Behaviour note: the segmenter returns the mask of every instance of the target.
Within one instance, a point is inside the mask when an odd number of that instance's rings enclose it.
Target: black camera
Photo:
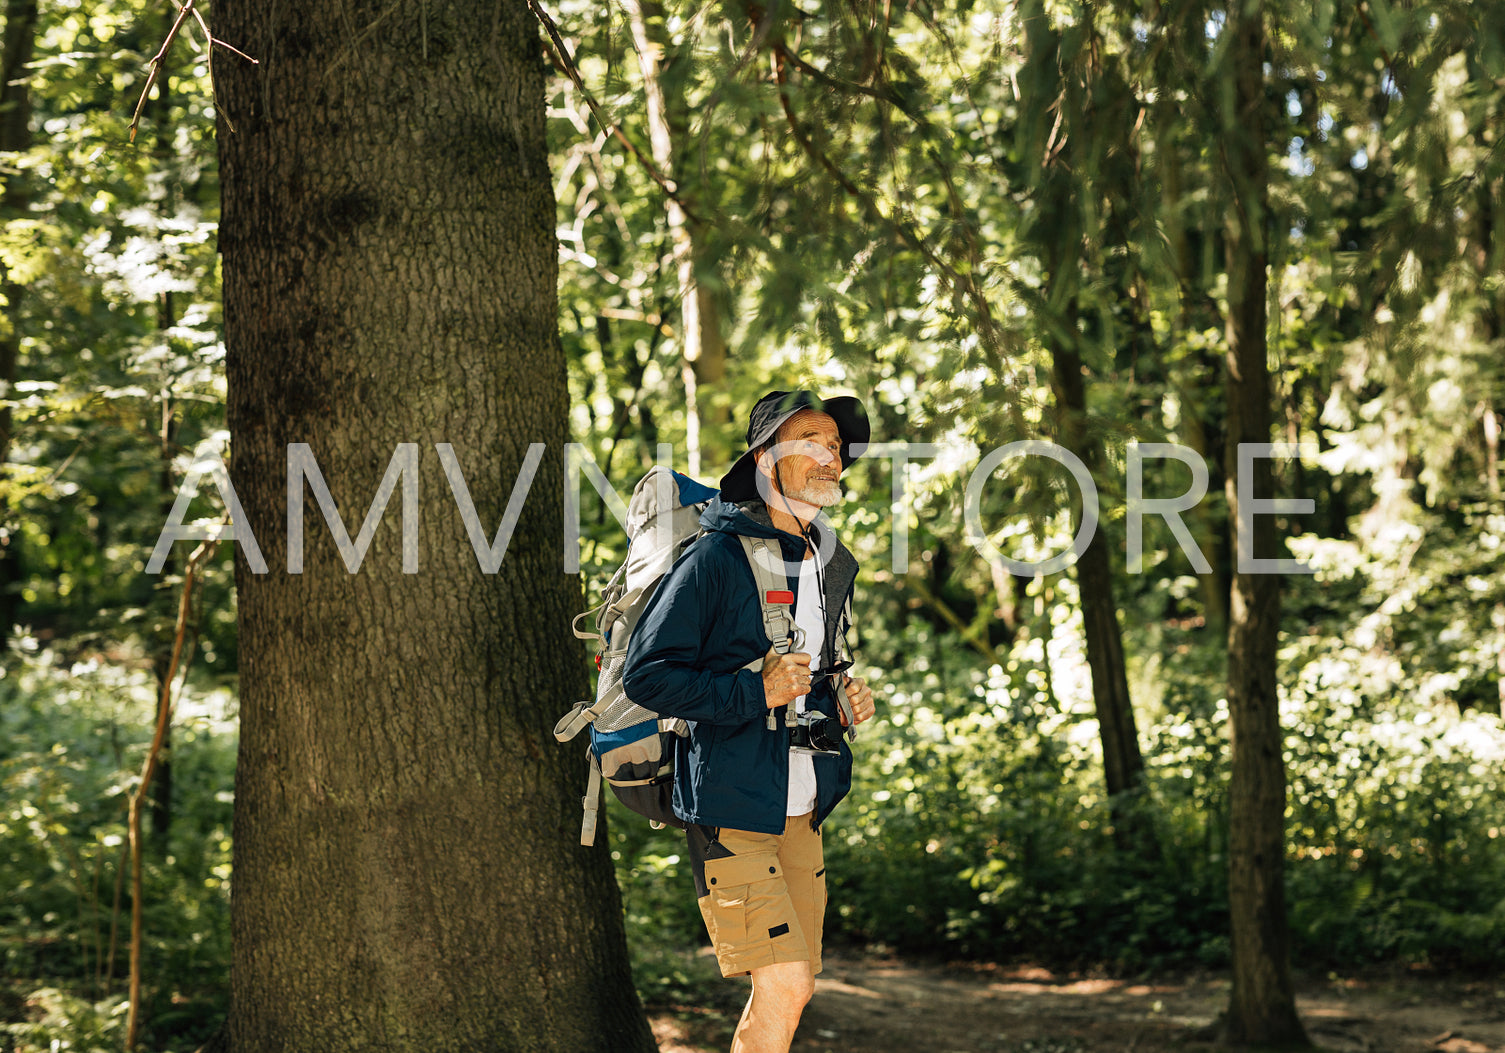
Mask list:
[[[833,755],[839,753],[839,746],[844,730],[839,721],[818,713],[799,713],[796,718],[796,723],[790,726],[791,748],[801,752],[820,755]]]

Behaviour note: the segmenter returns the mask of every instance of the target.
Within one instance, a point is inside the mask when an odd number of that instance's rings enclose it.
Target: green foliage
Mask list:
[[[24,1053],[66,1049],[80,1053],[112,1053],[120,1048],[124,1040],[126,1002],[120,998],[93,1003],[56,988],[42,988],[30,993],[21,1004],[21,1011],[27,1019],[25,1023],[0,1025],[0,1034],[8,1034],[8,1050]]]
[[[778,7],[759,42],[739,9],[671,2],[649,20],[662,43],[678,192],[692,210],[698,277],[728,348],[724,374],[699,387],[706,482],[740,451],[745,409],[769,387],[851,389],[866,400],[876,439],[944,442],[943,455],[909,465],[907,507],[891,508],[891,463],[859,462],[846,476],[851,499],[834,517],[860,560],[858,657],[877,687],[881,717],[862,733],[854,793],[830,823],[832,937],[975,957],[1021,956],[1132,969],[1226,962],[1227,739],[1222,638],[1176,539],[1151,517],[1142,574],[1115,573],[1148,782],[1137,807],[1158,835],[1159,859],[1128,859],[1112,838],[1072,575],[1016,582],[969,544],[959,495],[981,453],[1007,440],[1060,434],[1051,353],[1069,347],[1080,356],[1106,532],[1120,553],[1129,440],[1186,442],[1212,457],[1212,494],[1187,519],[1200,542],[1227,536],[1219,453],[1227,268],[1221,230],[1234,196],[1219,156],[1226,128],[1220,9],[1189,0],[1155,7],[1077,3]],[[1270,361],[1277,433],[1318,447],[1285,467],[1280,493],[1314,499],[1312,515],[1280,517],[1292,550],[1318,573],[1288,580],[1280,674],[1289,784],[1287,891],[1296,963],[1332,969],[1395,961],[1458,969],[1500,968],[1505,936],[1501,697],[1505,610],[1498,426],[1505,404],[1505,155],[1499,148],[1505,5],[1448,2],[1352,6],[1269,3]],[[125,797],[137,777],[178,579],[142,568],[193,452],[228,453],[217,255],[218,186],[206,66],[182,43],[131,147],[127,118],[172,11],[139,1],[91,7],[44,0],[32,74],[33,148],[0,160],[29,197],[0,230],[0,265],[21,290],[0,326],[20,336],[14,435],[0,482],[6,594],[26,645],[7,654],[0,682],[0,1048],[119,1048],[128,885],[116,911]],[[561,246],[560,335],[570,368],[571,429],[623,496],[666,441],[687,468],[679,290],[663,192],[560,76],[548,105]],[[225,995],[232,733],[224,721],[236,670],[232,552],[227,545],[202,597],[195,673],[174,737],[175,816],[168,840],[147,852],[148,1045],[188,1050],[211,1031]],[[610,830],[640,991],[655,1006],[717,998],[680,836],[614,808]],[[1058,469],[1026,460],[1000,470],[984,492],[983,529],[1006,555],[1039,560],[1069,545],[1071,497]],[[607,116],[647,152],[645,85],[620,10],[568,0],[551,6]],[[623,557],[621,530],[586,488],[584,583]],[[1147,493],[1182,493],[1187,473],[1149,468]],[[908,532],[909,565],[890,568],[899,516]],[[771,42],[786,47],[782,83],[771,71]],[[188,518],[218,514],[203,497]]]
[[[118,1049],[123,1038],[131,895],[125,821],[127,798],[137,781],[155,706],[154,682],[146,669],[119,663],[65,663],[57,653],[24,641],[9,657],[0,695],[0,885],[12,891],[0,903],[0,1008],[16,1052],[54,1048]],[[148,832],[143,868],[144,1041],[150,1049],[194,1049],[212,1034],[225,1010],[229,967],[230,807],[235,745],[227,693],[187,691],[181,704],[172,753],[176,818],[166,841]]]
[[[954,636],[913,627],[888,642],[910,657],[886,667],[878,719],[863,730],[853,794],[829,822],[826,848],[832,891],[826,926],[833,937],[909,950],[988,958],[1028,957],[1061,965],[1107,965],[1124,970],[1226,964],[1226,710],[1213,677],[1166,673],[1160,715],[1144,733],[1150,780],[1142,806],[1155,824],[1165,855],[1158,861],[1126,859],[1113,846],[1090,708],[1077,701],[1058,709],[1033,697],[1026,662],[1010,658],[1011,671],[970,668]],[[1287,748],[1291,756],[1288,867],[1294,961],[1305,967],[1344,968],[1393,960],[1470,969],[1505,967],[1499,940],[1505,882],[1505,812],[1496,787],[1505,731],[1498,717],[1445,718],[1418,708],[1366,717],[1331,691],[1289,697]],[[673,948],[703,943],[688,873],[676,858],[684,849],[679,832],[648,835],[642,821],[628,816],[613,829],[633,937]],[[1303,655],[1290,655],[1287,668],[1293,680],[1324,678]],[[942,689],[930,661],[941,654],[954,663]],[[1182,639],[1205,650],[1192,632]]]
[[[0,526],[5,532],[7,615],[47,641],[72,637],[160,641],[172,612],[160,585],[174,574],[176,554],[161,577],[147,576],[141,541],[156,538],[188,463],[199,445],[225,456],[223,361],[216,244],[218,189],[213,140],[213,112],[204,62],[181,38],[169,68],[144,109],[137,142],[127,142],[129,114],[144,84],[144,67],[170,25],[170,13],[139,1],[93,8],[42,0],[30,87],[35,145],[25,154],[4,159],[28,199],[24,211],[1,217],[0,260],[21,288],[0,324],[19,336],[15,391],[3,392],[13,411],[15,432],[0,485]],[[233,669],[233,637],[220,622],[203,627],[211,643],[202,657]],[[228,610],[229,576],[222,564],[209,575],[210,606]],[[217,514],[205,501],[190,511],[190,519]]]

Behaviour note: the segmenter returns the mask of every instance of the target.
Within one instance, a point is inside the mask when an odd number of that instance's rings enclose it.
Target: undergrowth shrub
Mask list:
[[[156,684],[147,668],[89,662],[64,667],[54,652],[24,648],[12,652],[0,685],[0,889],[0,1040],[0,1050],[13,1053],[47,1050],[118,1050],[123,1040],[129,955],[131,891],[126,835],[127,805],[153,728]],[[224,1015],[228,991],[231,795],[235,754],[234,726],[227,717],[228,692],[188,692],[180,705],[172,747],[172,821],[165,841],[147,828],[143,866],[143,1049],[193,1049],[210,1037]]]
[[[1229,955],[1227,897],[1227,711],[1218,661],[1191,635],[1153,642],[1179,659],[1156,667],[1154,699],[1139,714],[1147,784],[1136,807],[1154,833],[1154,852],[1118,847],[1103,790],[1095,717],[1082,690],[1044,690],[1042,650],[1025,648],[985,670],[950,635],[938,636],[922,624],[907,630],[876,689],[879,716],[859,733],[853,791],[825,827],[830,892],[827,937],[948,956],[1033,959],[1060,966],[1105,966],[1122,970],[1226,965]],[[1505,967],[1505,803],[1499,794],[1505,734],[1498,716],[1448,713],[1399,696],[1369,697],[1347,686],[1366,682],[1340,650],[1298,640],[1283,651],[1283,710],[1289,783],[1287,885],[1294,965],[1336,970],[1389,962],[1469,969]],[[652,834],[630,813],[615,825],[619,866],[634,940],[704,942],[678,830]],[[1067,630],[1056,645],[1073,646]]]

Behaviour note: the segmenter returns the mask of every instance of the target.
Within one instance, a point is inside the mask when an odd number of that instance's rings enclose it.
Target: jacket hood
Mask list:
[[[710,501],[700,518],[700,524],[707,530],[773,539],[788,535],[774,526],[763,502],[757,499],[735,502],[728,501],[718,496]]]
[[[699,522],[706,530],[777,540],[780,544],[784,559],[796,562],[804,558],[805,541],[797,534],[780,529],[774,525],[765,502],[758,498],[731,502],[719,496],[710,501]],[[823,550],[834,540],[836,551],[850,557],[828,523],[818,519],[810,525],[812,537]]]

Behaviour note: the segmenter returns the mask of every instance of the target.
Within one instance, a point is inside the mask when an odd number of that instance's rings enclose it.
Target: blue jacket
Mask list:
[[[703,825],[777,834],[785,828],[790,733],[783,725],[784,707],[775,710],[777,729],[770,732],[761,674],[740,667],[766,654],[771,644],[765,632],[754,576],[737,534],[778,540],[786,562],[802,560],[804,540],[774,527],[761,500],[733,503],[713,499],[699,521],[708,531],[674,563],[644,610],[629,643],[623,675],[625,693],[662,714],[687,720],[690,734],[678,740],[673,806],[679,819]],[[829,668],[836,659],[845,608],[856,576],[857,561],[835,538],[835,550],[824,568],[826,622],[820,667]],[[850,789],[852,756],[843,736],[839,756],[816,756],[817,799],[814,820],[817,827]],[[822,680],[807,700],[807,708],[835,716],[838,708],[828,680]],[[792,575],[788,587],[797,593],[799,575]]]

